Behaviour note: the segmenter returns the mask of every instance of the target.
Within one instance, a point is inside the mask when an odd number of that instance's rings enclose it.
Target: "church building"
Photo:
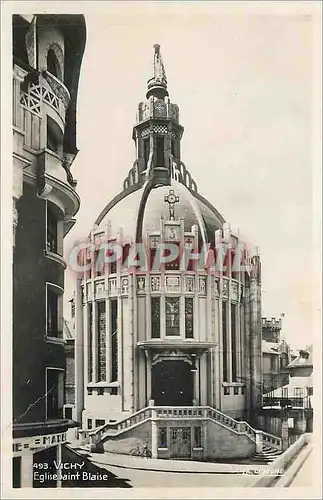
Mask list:
[[[153,75],[148,81],[146,99],[139,104],[137,118],[132,135],[136,148],[136,158],[124,181],[122,190],[103,209],[95,221],[83,263],[83,273],[78,273],[75,294],[75,403],[73,418],[82,423],[81,435],[94,445],[109,451],[132,453],[134,448],[147,447],[154,457],[202,459],[251,455],[255,450],[257,432],[248,424],[257,425],[252,419],[262,407],[261,374],[262,355],[261,336],[262,325],[260,259],[258,255],[248,256],[246,271],[235,264],[242,262],[240,250],[244,245],[215,207],[201,195],[191,173],[182,161],[181,140],[184,130],[179,119],[179,107],[170,101],[166,76],[159,45],[154,45]],[[119,257],[113,260],[107,246],[111,249],[114,244]]]

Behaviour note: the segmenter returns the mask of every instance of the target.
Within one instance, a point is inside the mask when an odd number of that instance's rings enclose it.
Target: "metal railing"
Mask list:
[[[263,397],[263,406],[273,407],[288,408],[301,408],[310,409],[311,405],[310,396],[302,397],[272,397]]]

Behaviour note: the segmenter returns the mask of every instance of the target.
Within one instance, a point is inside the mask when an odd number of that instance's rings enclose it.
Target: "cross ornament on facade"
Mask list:
[[[169,205],[170,220],[175,220],[175,203],[179,202],[179,196],[177,196],[175,195],[173,190],[169,190],[169,193],[166,197],[165,195],[164,201],[168,203]]]

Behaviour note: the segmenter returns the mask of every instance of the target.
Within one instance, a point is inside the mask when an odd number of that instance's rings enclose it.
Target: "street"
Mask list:
[[[218,474],[196,473],[174,473],[167,471],[158,471],[160,472],[121,468],[108,465],[108,470],[117,476],[121,481],[125,481],[129,480],[129,484],[133,487],[157,487],[164,488],[183,487],[187,488],[208,487],[240,487],[247,486],[256,479],[254,475]]]

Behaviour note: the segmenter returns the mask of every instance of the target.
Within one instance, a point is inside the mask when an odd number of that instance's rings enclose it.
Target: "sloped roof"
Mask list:
[[[262,343],[262,351],[263,353],[274,354],[278,355],[279,353],[279,344],[274,342],[270,342],[263,340]]]
[[[313,346],[311,345],[303,349],[299,350],[299,353],[296,359],[295,359],[285,368],[292,368],[305,367],[309,367],[313,366],[312,354],[312,350]]]

